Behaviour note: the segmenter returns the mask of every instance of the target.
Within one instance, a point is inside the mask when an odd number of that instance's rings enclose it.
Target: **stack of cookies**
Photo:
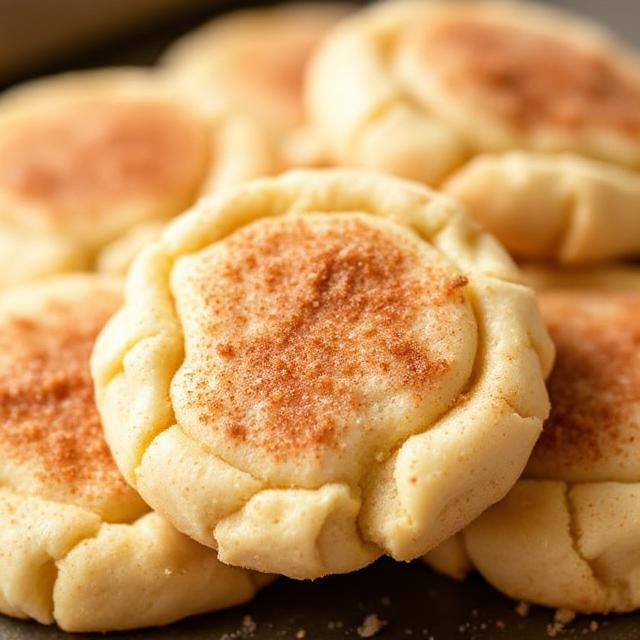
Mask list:
[[[522,601],[585,612],[631,611],[640,605],[640,272],[628,261],[640,253],[640,57],[598,27],[573,16],[521,2],[388,0],[358,11],[337,5],[290,5],[223,16],[173,45],[155,68],[85,71],[32,82],[0,98],[0,612],[76,631],[105,631],[166,624],[189,615],[241,604],[280,575],[302,580],[357,570],[384,555],[403,562],[419,558],[459,580],[474,568],[499,590]]]

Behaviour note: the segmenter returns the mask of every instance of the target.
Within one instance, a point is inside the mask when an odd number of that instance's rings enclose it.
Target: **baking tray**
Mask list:
[[[115,640],[242,640],[246,638],[257,640],[337,640],[345,638],[360,640],[357,630],[367,615],[375,614],[386,623],[374,640],[402,639],[407,640],[533,640],[548,638],[548,627],[553,621],[553,611],[534,607],[525,618],[516,613],[516,603],[491,590],[476,574],[462,584],[438,575],[419,562],[407,564],[384,559],[367,568],[352,574],[302,582],[282,579],[266,589],[249,604],[229,610],[191,618],[164,628],[109,634]],[[640,636],[640,615],[586,616],[577,619],[556,637],[593,638],[599,640],[637,640]],[[96,634],[66,634],[53,627],[42,627],[36,623],[15,621],[0,617],[0,639],[5,640],[96,640]]]
[[[524,617],[516,611],[516,603],[496,592],[475,574],[461,584],[437,574],[418,561],[409,564],[383,559],[363,570],[347,575],[302,582],[281,579],[263,591],[251,603],[225,611],[194,617],[166,627],[110,634],[116,640],[241,640],[248,637],[257,640],[329,640],[345,638],[359,639],[358,628],[367,616],[374,614],[385,624],[376,635],[375,639],[436,640],[531,640],[551,637],[554,611],[534,606]],[[91,47],[54,57],[11,79],[23,80],[47,73],[112,64],[151,64],[172,40],[207,19],[230,9],[269,2],[185,2],[182,11],[160,12],[143,24],[128,25],[105,41],[98,39]],[[640,0],[558,0],[554,2],[593,15],[640,46]],[[554,637],[591,638],[602,640],[640,640],[640,614],[607,616],[580,616]],[[67,634],[54,627],[45,627],[33,622],[13,620],[0,615],[0,640],[96,640],[98,634]],[[0,24],[3,10],[16,0],[0,1]],[[0,77],[0,88],[7,86],[6,78]]]

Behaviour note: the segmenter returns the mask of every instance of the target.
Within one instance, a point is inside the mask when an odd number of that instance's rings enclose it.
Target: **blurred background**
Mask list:
[[[225,11],[263,4],[273,4],[266,1],[166,0],[34,0],[0,0],[0,90],[16,82],[44,74],[77,68],[116,64],[150,64],[172,40],[205,20]],[[574,8],[583,13],[593,15],[609,25],[630,41],[640,44],[640,0],[547,0],[551,3]]]

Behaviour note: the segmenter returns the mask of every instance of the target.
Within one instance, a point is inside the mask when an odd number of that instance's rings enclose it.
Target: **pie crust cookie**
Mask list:
[[[254,127],[245,117],[202,112],[185,100],[150,71],[131,68],[71,73],[31,82],[7,92],[0,98],[0,245],[13,247],[12,252],[0,252],[0,286],[6,286],[46,274],[90,267],[98,250],[139,223],[151,219],[168,219],[190,206],[201,192],[274,171],[273,159],[260,149],[262,135],[254,135]]]
[[[347,4],[324,2],[303,2],[268,8],[264,7],[239,11],[218,18],[182,38],[167,51],[161,62],[168,76],[199,101],[214,105],[221,101],[253,118],[272,134],[284,167],[326,163],[331,162],[317,137],[309,130],[303,102],[305,71],[310,57],[327,30],[353,8]]]
[[[222,562],[299,578],[351,571],[385,553],[403,561],[417,557],[464,526],[507,492],[523,469],[549,408],[544,381],[554,350],[538,313],[532,290],[520,284],[518,271],[496,241],[473,226],[451,201],[411,182],[364,171],[308,170],[257,181],[212,196],[170,224],[160,239],[140,253],[129,272],[125,305],[99,336],[91,365],[107,439],[122,472],[148,502],[179,529],[201,543],[217,548]],[[119,398],[126,392],[131,403],[127,421],[120,420]]]
[[[477,156],[447,181],[442,189],[463,204],[470,215],[496,236],[514,256],[519,258],[552,261],[570,265],[599,262],[640,255],[640,172],[570,154],[555,155],[520,152]]]
[[[54,622],[67,631],[103,631],[165,624],[186,616],[234,605],[250,599],[265,578],[221,564],[213,551],[190,540],[149,509],[122,478],[106,445],[94,399],[88,363],[95,336],[121,302],[120,282],[105,276],[75,275],[58,277],[0,294],[0,564],[0,612],[13,617],[30,618],[46,624]]]
[[[425,2],[421,0],[402,0],[378,4],[341,22],[325,39],[308,71],[307,102],[313,122],[340,162],[379,169],[436,185],[476,153],[501,152],[516,149],[550,153],[565,152],[574,153],[636,169],[640,168],[640,65],[636,56],[595,25],[570,14],[524,2]]]
[[[570,290],[549,290],[540,294],[541,307],[557,347],[557,361],[548,383],[553,408],[523,476],[506,498],[486,511],[449,545],[464,550],[456,557],[449,549],[447,559],[427,557],[430,564],[450,574],[466,550],[470,562],[494,586],[511,597],[533,603],[585,612],[624,612],[640,608],[640,566],[638,550],[640,535],[640,474],[638,466],[638,434],[640,427],[640,302],[639,292]]]

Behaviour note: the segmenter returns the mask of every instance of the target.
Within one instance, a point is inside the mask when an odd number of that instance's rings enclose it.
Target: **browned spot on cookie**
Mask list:
[[[501,25],[468,18],[445,21],[435,27],[427,27],[429,33],[421,42],[421,54],[425,64],[436,65],[445,80],[453,89],[468,92],[484,106],[519,128],[530,130],[548,126],[576,129],[595,127],[613,128],[629,135],[640,132],[640,80],[632,83],[605,57],[554,38],[509,25]]]
[[[198,296],[205,302],[210,323],[203,341],[186,353],[189,364],[188,404],[198,408],[201,422],[224,429],[228,437],[245,441],[280,457],[292,450],[336,447],[340,442],[343,425],[364,406],[363,383],[377,376],[388,392],[408,390],[415,402],[420,402],[426,390],[432,390],[451,365],[447,360],[434,357],[429,346],[415,337],[425,333],[415,326],[425,306],[438,312],[451,293],[467,281],[419,262],[419,249],[405,238],[354,217],[318,216],[264,220],[235,232],[226,240],[224,259],[202,259],[194,273]],[[211,366],[216,369],[216,384],[210,384]]]
[[[201,180],[208,151],[202,125],[182,109],[163,102],[115,100],[70,105],[14,125],[13,129],[0,140],[0,187],[43,208],[52,216],[98,216],[105,208],[142,198],[164,195],[169,198],[190,197]]]
[[[628,293],[545,292],[541,297],[541,306],[557,348],[556,363],[548,383],[552,406],[551,413],[528,467],[534,471],[550,463],[561,479],[567,470],[585,469],[587,473],[603,463],[613,466],[634,461],[640,453],[640,295]]]
[[[116,467],[103,436],[101,424],[93,398],[93,387],[89,370],[89,358],[97,334],[120,303],[120,296],[110,292],[97,291],[95,299],[87,297],[81,306],[63,302],[49,304],[39,317],[12,316],[3,321],[0,332],[0,451],[3,458],[26,464],[37,480],[45,485],[62,485],[73,494],[82,495],[128,488]]]

